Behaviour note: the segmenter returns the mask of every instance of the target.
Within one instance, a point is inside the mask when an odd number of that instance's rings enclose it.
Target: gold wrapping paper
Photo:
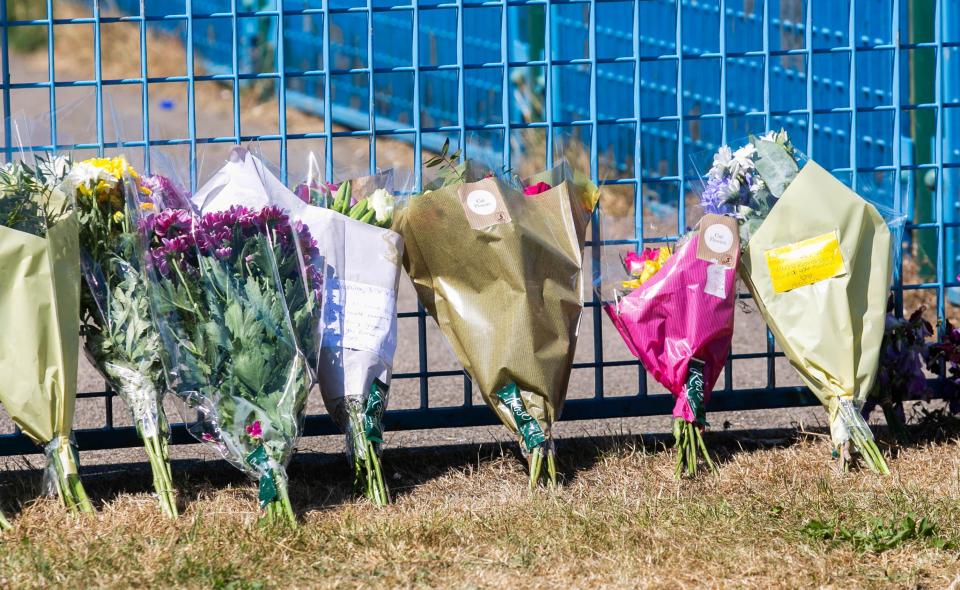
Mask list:
[[[471,228],[458,192],[461,185],[448,186],[413,198],[394,224],[405,240],[404,265],[426,310],[434,317],[468,373],[478,385],[486,402],[513,433],[518,431],[514,414],[495,394],[511,383],[518,385],[526,409],[549,437],[551,424],[558,419],[565,399],[583,305],[582,270],[585,232],[600,193],[588,179],[573,177],[564,165],[527,180],[529,185],[544,180],[553,188],[531,197],[496,180],[511,221],[477,229]]]

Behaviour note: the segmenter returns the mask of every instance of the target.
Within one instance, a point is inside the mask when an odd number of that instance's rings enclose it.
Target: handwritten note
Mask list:
[[[836,231],[835,231],[766,251],[765,256],[775,292],[782,293],[844,274],[845,267]]]
[[[391,336],[391,329],[396,308],[394,292],[390,289],[352,281],[344,281],[343,347],[358,350],[364,350],[375,353],[380,353]]]

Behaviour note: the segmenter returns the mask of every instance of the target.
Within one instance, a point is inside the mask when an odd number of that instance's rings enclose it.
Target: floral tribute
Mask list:
[[[315,352],[322,283],[316,242],[303,225],[293,221],[278,207],[247,208],[235,205],[224,211],[195,215],[184,209],[170,208],[146,215],[138,225],[148,244],[146,258],[151,270],[151,287],[168,372],[174,392],[200,413],[201,421],[192,427],[199,439],[217,448],[226,459],[259,481],[259,500],[268,521],[295,523],[285,468],[300,433],[307,396],[316,379],[306,359]]]

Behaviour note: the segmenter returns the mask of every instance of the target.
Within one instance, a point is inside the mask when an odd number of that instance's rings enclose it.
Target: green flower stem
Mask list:
[[[555,452],[550,444],[549,449],[547,443],[543,443],[534,448],[530,453],[528,458],[529,472],[529,485],[531,490],[536,489],[539,484],[541,479],[546,479],[547,486],[552,487],[557,485],[557,472],[555,460]],[[543,471],[544,459],[546,459],[546,472]]]
[[[70,485],[72,493],[79,511],[85,513],[93,513],[94,511],[91,503],[86,493],[78,474],[70,474],[67,479]]]
[[[264,517],[267,523],[276,525],[281,524],[285,524],[293,528],[297,528],[297,520],[290,501],[286,476],[280,473],[275,473],[274,477],[277,490],[277,494],[276,498],[269,502],[265,508],[266,513]]]
[[[863,458],[868,467],[873,471],[882,475],[890,475],[889,469],[881,452],[877,446],[875,440],[865,437],[858,433],[852,433],[851,438],[854,445]]]
[[[55,452],[50,455],[50,461],[56,474],[55,483],[59,495],[64,505],[73,512],[93,513],[93,507],[83,487],[78,473],[69,473],[64,464],[62,452]],[[67,454],[73,451],[67,448]]]
[[[383,475],[381,462],[374,443],[367,439],[363,426],[362,417],[359,410],[350,409],[348,426],[354,471],[354,489],[356,494],[361,494],[378,506],[384,506],[390,503],[391,499]]]
[[[53,469],[55,476],[54,482],[56,486],[57,493],[65,507],[72,511],[76,511],[76,506],[71,493],[70,495],[64,472],[64,470],[56,452],[49,459],[50,465]]]
[[[541,462],[542,456],[542,446],[538,446],[531,452],[528,460],[529,464],[529,485],[531,490],[535,489],[538,485],[540,477]]]
[[[162,513],[170,518],[174,519],[178,517],[178,513],[175,494],[169,462],[166,440],[157,434],[153,436],[144,437],[144,446],[150,463],[153,476],[154,489],[158,497]]]
[[[676,441],[677,457],[675,471],[675,476],[678,480],[684,476],[693,477],[697,476],[699,463],[701,456],[709,471],[716,473],[717,469],[711,458],[702,436],[700,428],[697,424],[688,422],[681,418],[674,418],[673,432]]]
[[[366,450],[373,468],[374,482],[374,503],[379,506],[385,506],[391,502],[389,491],[385,483],[382,472],[381,462],[373,443],[368,440]]]
[[[548,475],[550,482],[555,486],[557,482],[557,471],[555,457],[555,452],[549,452],[547,455],[547,459]]]
[[[175,263],[170,265],[175,271],[184,288],[184,290],[192,307],[191,311],[199,317],[203,317],[198,307],[191,294],[190,288],[193,283],[188,282],[184,276],[179,264]]]
[[[873,471],[882,475],[889,475],[890,472],[882,453],[878,447],[875,440],[866,423],[856,425],[861,421],[858,413],[850,420],[855,423],[848,426],[849,437],[848,444],[852,444],[853,448],[858,452],[868,467]],[[841,470],[846,472],[850,469],[851,454],[840,448]],[[844,420],[843,414],[832,419]]]
[[[2,512],[0,512],[0,531],[9,530],[13,527],[6,518]]]

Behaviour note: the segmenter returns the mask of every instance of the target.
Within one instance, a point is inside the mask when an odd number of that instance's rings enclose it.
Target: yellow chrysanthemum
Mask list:
[[[122,178],[124,172],[134,179],[139,179],[139,175],[133,167],[129,165],[123,156],[119,156],[111,158],[92,158],[82,162],[88,164],[104,171],[115,178]]]
[[[140,208],[143,210],[152,211],[156,210],[156,206],[153,203],[149,202],[145,202],[140,204]]]

